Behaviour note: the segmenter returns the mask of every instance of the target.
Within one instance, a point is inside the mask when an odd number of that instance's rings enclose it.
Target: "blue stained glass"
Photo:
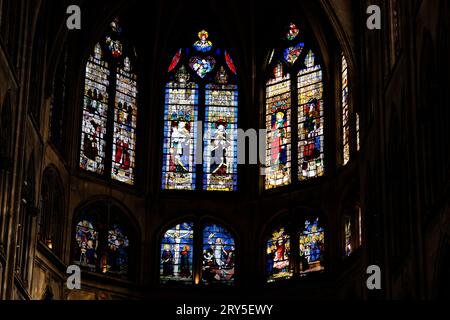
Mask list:
[[[302,42],[293,47],[290,47],[284,50],[284,54],[283,55],[285,60],[288,64],[293,65],[297,60],[300,56],[302,52],[304,45]]]
[[[206,224],[203,231],[202,274],[202,281],[206,284],[219,283],[234,284],[235,264],[235,241],[229,232],[220,226],[213,224]]]
[[[192,69],[193,70],[202,78],[203,78],[214,69],[216,62],[216,61],[213,57],[207,56],[209,57],[198,57],[196,56],[191,58],[189,64]]]
[[[78,222],[76,228],[75,238],[77,243],[75,250],[75,255],[74,262],[79,265],[89,267],[90,270],[95,272],[96,271],[98,255],[97,248],[98,250],[98,231],[94,224],[91,220],[84,219]]]
[[[166,95],[166,103],[164,115],[164,147],[163,152],[164,156],[163,173],[163,189],[172,190],[195,190],[195,161],[198,111],[198,87],[195,83],[187,82],[171,82],[167,84]],[[179,79],[186,80],[185,70],[184,65],[179,71],[181,74]]]
[[[237,86],[233,85],[206,85],[205,102],[206,107],[205,112],[204,147],[204,189],[208,191],[235,191],[237,186],[237,137],[238,97]]]
[[[207,52],[211,50],[212,48],[212,42],[208,40],[207,40],[209,36],[208,32],[204,30],[203,30],[198,33],[199,40],[194,43],[194,47],[197,51],[202,52]]]
[[[300,261],[300,270],[301,274],[305,274],[324,270],[324,252],[325,246],[324,242],[325,234],[323,227],[319,223],[318,217],[316,220],[306,220],[304,229],[299,232],[299,239]]]
[[[108,245],[107,266],[105,271],[109,273],[113,273],[121,275],[127,275],[128,271],[128,255],[129,241],[127,237],[124,233],[122,229],[117,225],[113,225],[111,229],[108,232]]]
[[[175,226],[166,231],[161,242],[160,269],[160,279],[162,283],[173,282],[180,282],[191,283],[193,276],[193,236],[193,223],[183,223]]]

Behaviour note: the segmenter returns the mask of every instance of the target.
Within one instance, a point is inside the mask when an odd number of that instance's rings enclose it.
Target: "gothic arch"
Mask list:
[[[40,198],[41,206],[38,218],[38,238],[43,243],[59,257],[62,258],[64,247],[64,242],[63,233],[65,229],[66,215],[66,206],[64,185],[59,172],[55,165],[51,164],[44,171],[42,175],[40,193]]]
[[[241,243],[233,227],[223,220],[207,214],[198,213],[194,215],[186,215],[182,218],[173,219],[157,231],[155,261],[159,261],[157,271],[159,286],[177,286],[181,284],[190,285],[194,284],[206,286],[229,285],[235,285],[239,281],[240,261]],[[184,247],[188,247],[187,251],[191,270],[190,276],[183,275],[183,263],[179,264],[179,254],[183,254]],[[221,259],[213,248],[218,246],[226,253],[220,253]],[[166,261],[171,261],[169,266]]]
[[[70,242],[71,246],[70,255],[71,262],[75,263],[87,271],[108,276],[130,281],[137,281],[140,277],[140,262],[142,258],[139,252],[141,245],[141,233],[137,223],[130,211],[119,201],[113,198],[106,196],[97,196],[80,204],[74,211],[70,233]]]

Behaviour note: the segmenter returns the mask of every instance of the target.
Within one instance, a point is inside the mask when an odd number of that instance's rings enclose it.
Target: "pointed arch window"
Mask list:
[[[268,66],[268,80],[266,84],[265,123],[267,131],[266,152],[266,166],[265,189],[268,190],[289,185],[293,182],[302,181],[322,176],[324,172],[324,109],[322,68],[317,57],[312,48],[303,42],[303,35],[295,23],[291,23],[288,27],[278,48],[272,51]]]
[[[231,233],[226,229],[220,225],[208,222],[204,223],[195,223],[191,221],[187,221],[182,223],[175,225],[165,231],[161,239],[160,252],[160,282],[163,284],[199,284],[207,286],[210,285],[233,285],[235,280],[235,268],[236,264],[235,253],[235,240]]]
[[[341,161],[342,165],[346,166],[361,149],[360,128],[361,122],[359,110],[351,103],[352,99],[351,84],[349,73],[349,65],[344,52],[341,52],[340,59],[340,82],[341,100],[339,108],[340,124],[340,148],[342,156]]]
[[[195,190],[232,192],[237,190],[237,132],[238,110],[238,89],[236,75],[236,67],[229,52],[216,47],[210,39],[207,31],[203,30],[198,33],[198,40],[189,48],[177,50],[169,66],[165,97],[163,154],[162,177],[162,190]]]
[[[80,153],[80,166],[83,170],[117,181],[130,185],[135,185],[135,162],[137,111],[137,77],[133,66],[136,56],[133,48],[125,43],[123,31],[117,18],[110,25],[110,29],[102,41],[96,44],[93,54],[89,58],[86,66],[82,126]]]
[[[301,219],[300,223],[296,222],[288,224],[273,230],[266,242],[265,263],[266,261],[266,282],[271,283],[286,280],[296,277],[301,277],[313,273],[324,271],[325,235],[325,230],[319,217],[313,215],[309,215],[305,218]],[[295,219],[290,220],[295,221]]]
[[[132,280],[135,275],[136,259],[136,254],[130,248],[137,247],[137,239],[135,235],[136,231],[133,227],[120,208],[110,202],[100,201],[96,202],[84,207],[76,214],[73,235],[73,262],[81,267],[85,270],[127,280]]]

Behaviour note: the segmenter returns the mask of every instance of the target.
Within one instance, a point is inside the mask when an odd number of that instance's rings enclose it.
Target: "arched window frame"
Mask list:
[[[210,35],[208,31],[203,30],[198,33],[199,40],[189,42],[185,48],[174,50],[175,54],[170,62],[165,83],[165,101],[163,117],[163,132],[161,188],[165,191],[175,191],[234,192],[238,190],[237,145],[237,135],[239,108],[239,85],[237,77],[236,65],[231,51],[227,50],[216,44],[216,34]],[[174,112],[168,112],[178,104],[173,103],[171,90],[181,88],[191,92],[186,104],[190,107],[190,119],[182,122],[190,122],[190,136],[189,167],[186,173],[189,182],[181,183],[184,177],[180,178],[178,172],[174,171],[174,162],[171,158],[174,151],[173,142],[172,126],[178,122],[173,117]],[[226,156],[226,172],[220,177],[214,177],[214,172],[221,169],[222,164],[215,169],[214,156],[209,151],[212,129],[207,126],[218,125],[219,128],[222,120],[225,128],[221,135],[229,145]],[[214,68],[203,77],[194,70],[193,59],[198,58],[208,60],[211,56],[215,61]],[[231,94],[230,103],[218,106],[214,97],[215,92],[225,92]],[[214,111],[220,108],[226,108],[226,119],[215,119]],[[202,42],[207,46],[212,46],[208,49],[197,50],[194,46]],[[197,121],[202,121],[204,128],[197,128]],[[171,179],[181,181],[180,183],[170,183]],[[219,75],[224,74],[227,79],[226,83],[221,83],[225,77]],[[182,83],[187,83],[188,87],[183,87]],[[201,164],[198,164],[201,155]]]
[[[351,256],[359,250],[363,244],[362,235],[363,230],[362,211],[361,205],[357,202],[344,209],[342,217],[342,248],[343,256],[346,258]]]
[[[130,187],[136,186],[136,175],[137,116],[139,105],[137,61],[136,52],[130,42],[125,30],[121,27],[119,18],[115,18],[109,26],[109,30],[95,46],[86,64],[85,83],[83,90],[83,101],[81,111],[81,133],[78,162],[81,172],[99,177],[107,181]],[[89,84],[95,82],[93,78],[88,78],[88,70],[96,69],[101,71],[102,82],[100,86],[104,88],[105,97],[100,100],[88,97],[90,90],[99,88]],[[103,115],[99,115],[94,127],[92,123],[94,116],[88,110],[90,103],[95,103],[102,101],[101,106],[106,109]],[[95,161],[86,155],[90,140],[92,145],[96,144]],[[85,115],[87,120],[89,119],[96,137],[91,136],[85,123]],[[128,110],[124,108],[122,102],[128,102]],[[97,133],[99,137],[97,143],[92,142],[97,138]],[[125,130],[126,134],[118,133]],[[90,169],[90,164],[95,166]],[[100,163],[96,160],[101,158]]]
[[[111,199],[101,199],[91,201],[81,206],[76,210],[72,221],[71,236],[71,263],[78,265],[84,270],[95,274],[102,275],[129,281],[134,281],[138,279],[139,261],[139,254],[136,248],[140,248],[140,233],[136,223],[131,216],[126,208],[119,203]],[[97,254],[95,264],[82,264],[81,260],[76,260],[80,252],[80,247],[76,235],[79,225],[81,221],[86,221],[90,222],[95,233],[96,243],[95,253]],[[110,233],[116,226],[118,226],[124,236],[127,244],[125,248],[128,262],[126,272],[114,270],[112,271],[108,270],[109,263],[108,259],[109,247],[114,239],[110,238]]]
[[[62,258],[64,245],[63,234],[65,219],[65,197],[63,185],[58,171],[55,167],[49,166],[44,171],[41,184],[40,209],[38,220],[38,239],[60,258]]]
[[[344,167],[346,166],[357,157],[361,149],[361,127],[362,123],[360,108],[354,102],[355,93],[353,87],[351,61],[348,56],[344,51],[341,51],[338,61],[339,71],[339,84],[338,88],[339,94],[339,98],[337,115],[338,123],[339,150],[338,154],[340,158],[338,162]]]
[[[267,81],[265,88],[263,114],[263,122],[268,132],[268,137],[266,143],[266,157],[264,190],[268,191],[306,183],[311,180],[319,179],[326,174],[327,167],[327,160],[325,156],[326,144],[325,140],[329,140],[327,136],[327,113],[327,109],[330,104],[328,97],[328,89],[329,83],[325,66],[321,56],[321,51],[305,25],[294,22],[290,22],[278,43],[270,53],[266,67],[265,77]],[[290,134],[290,139],[287,143],[287,163],[285,172],[288,172],[288,177],[284,176],[281,183],[277,185],[270,183],[271,168],[271,160],[272,152],[269,143],[272,132],[268,127],[269,115],[267,111],[268,105],[268,87],[273,85],[273,80],[274,69],[277,64],[281,64],[283,79],[279,82],[290,81],[289,91],[290,97],[290,123],[285,127]],[[305,87],[299,84],[302,70],[306,71],[304,75],[320,73],[320,81],[315,82],[318,86],[313,90],[321,90],[321,99],[317,98],[321,110],[315,120],[319,119],[321,126],[317,135],[320,140],[320,156],[314,159],[321,164],[310,172],[310,165],[312,161],[307,161],[300,148],[308,146],[301,144],[308,139],[302,138],[300,126],[305,123],[301,119],[299,108],[308,104],[300,104],[299,93],[301,89],[311,87],[307,83]],[[288,63],[283,55],[286,49],[301,43],[302,47],[301,53],[293,63]],[[311,52],[314,56],[314,64],[312,69],[319,67],[315,70],[306,70],[307,57]],[[308,164],[307,171],[304,170],[302,160]],[[315,176],[308,176],[308,172],[312,174],[315,172]],[[288,37],[292,37],[291,41]]]
[[[190,286],[192,285],[206,287],[234,287],[239,280],[239,274],[240,258],[239,254],[240,246],[240,241],[234,229],[228,224],[208,216],[200,217],[188,216],[165,225],[158,236],[157,260],[158,262],[158,282],[161,287],[173,287]],[[191,252],[192,252],[192,279],[184,280],[172,280],[162,279],[163,262],[162,264],[164,237],[167,231],[171,230],[177,226],[185,223],[192,224],[192,232],[193,236]],[[203,257],[204,251],[204,233],[206,225],[214,225],[219,227],[229,234],[234,242],[234,250],[230,250],[234,256],[233,271],[231,281],[226,281],[222,278],[221,281],[207,283],[203,277],[205,274],[203,269],[204,263]]]
[[[326,218],[322,212],[305,208],[294,208],[291,212],[286,214],[282,217],[273,221],[267,225],[265,233],[263,235],[263,250],[264,254],[263,265],[265,283],[269,285],[275,285],[299,279],[319,276],[328,270],[328,265],[327,257],[328,253],[328,228]],[[278,279],[269,278],[267,267],[269,261],[267,244],[269,239],[272,239],[272,234],[281,228],[285,228],[285,234],[290,238],[290,248],[289,259],[291,276]],[[301,234],[305,228],[305,221],[316,221],[318,218],[319,225],[323,230],[324,240],[322,249],[320,252],[321,256],[320,265],[321,269],[314,271],[305,271],[302,266],[300,244]]]

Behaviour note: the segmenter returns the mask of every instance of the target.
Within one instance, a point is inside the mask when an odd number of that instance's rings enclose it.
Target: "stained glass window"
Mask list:
[[[299,125],[298,123],[299,137],[298,147],[299,153],[299,180],[305,180],[310,178],[322,176],[324,172],[324,119],[323,90],[322,73],[321,66],[315,62],[315,55],[311,50],[307,56],[304,63],[305,67],[298,73],[298,100],[299,106],[298,113]]]
[[[299,34],[300,30],[299,29],[294,23],[290,23],[289,28],[289,30],[286,36],[286,39],[290,41],[294,40]]]
[[[267,83],[266,100],[266,127],[268,132],[267,137],[267,142],[266,165],[268,172],[266,172],[266,189],[270,189],[290,184],[291,180],[291,90],[290,88],[291,84],[289,74],[283,75],[283,68],[281,63],[276,65],[274,72],[274,78]]]
[[[94,223],[88,220],[80,220],[76,226],[76,240],[77,244],[76,246],[74,262],[79,265],[86,266],[92,271],[96,271],[97,266],[98,252],[98,232],[94,225]]]
[[[129,280],[133,275],[130,271],[130,266],[135,265],[134,255],[132,255],[130,249],[136,242],[136,237],[133,235],[131,225],[119,208],[111,203],[100,201],[83,208],[82,214],[77,216],[77,221],[74,234],[75,238],[74,244],[73,259],[74,263],[86,270],[99,273],[118,278]]]
[[[300,56],[302,52],[304,45],[304,43],[298,43],[298,44],[292,47],[285,49],[284,54],[284,58],[287,63],[291,65],[293,65],[297,60]]]
[[[238,98],[237,85],[227,85],[225,69],[223,67],[218,73],[216,78],[218,82],[223,84],[206,84],[205,119],[204,143],[205,147],[204,160],[204,188],[207,190],[224,191],[232,191],[236,190],[237,184],[237,164],[236,160],[237,156],[237,116]]]
[[[193,82],[189,82],[190,76],[183,65],[176,75],[176,81],[168,83],[166,89],[166,104],[164,118],[165,122],[164,127],[164,151],[165,163],[163,169],[163,189],[174,190],[195,190],[196,175],[194,161],[196,149],[197,122],[198,116],[198,86]]]
[[[284,279],[288,279],[293,276],[293,272],[291,267],[290,258],[290,236],[286,233],[285,228],[280,228],[272,233],[272,237],[267,241],[266,250],[266,267],[267,281],[272,282]]]
[[[137,108],[137,78],[133,70],[131,56],[126,54],[129,48],[121,40],[122,29],[117,18],[110,25],[110,30],[103,41],[99,42],[95,47],[94,53],[89,59],[86,66],[84,100],[80,156],[80,168],[100,175],[109,174],[112,179],[131,185],[134,185],[136,138]],[[106,159],[106,155],[110,158],[112,149],[112,160]]]
[[[345,245],[345,256],[350,256],[353,251],[352,244],[352,221],[351,216],[346,215],[345,217],[344,215],[344,225]]]
[[[193,223],[181,223],[166,231],[161,242],[160,269],[160,279],[162,283],[177,282],[192,283],[193,275],[193,240],[194,236],[193,227]]]
[[[104,272],[115,273],[121,275],[128,274],[128,256],[129,240],[128,238],[120,226],[115,223],[108,232],[108,246],[107,263],[105,267]]]
[[[202,271],[202,281],[206,284],[219,283],[230,284],[234,284],[235,262],[235,243],[233,238],[229,232],[220,226],[213,224],[206,224],[203,231]]]
[[[170,72],[175,69],[175,68],[178,64],[180,60],[182,52],[182,49],[179,49],[179,50],[175,55],[173,58],[168,70],[168,72]]]
[[[265,118],[267,133],[266,150],[265,189],[268,190],[323,176],[325,172],[324,155],[324,145],[325,141],[324,132],[324,97],[323,71],[318,58],[308,44],[302,41],[302,33],[295,23],[290,23],[283,36],[279,47],[271,52],[269,62],[270,73],[269,80],[266,84]],[[292,155],[296,158],[292,163]],[[292,121],[298,122],[292,125]]]
[[[234,63],[231,57],[227,51],[225,51],[225,58],[227,65],[231,71],[235,74],[237,74],[236,68]]]
[[[342,101],[342,135],[343,157],[343,164],[345,165],[349,162],[350,158],[350,120],[349,118],[350,114],[348,97],[349,99],[348,76],[348,68],[347,61],[344,54],[342,54],[342,70],[341,79]]]
[[[194,51],[188,49],[180,50],[172,60],[169,70],[165,96],[162,184],[163,190],[180,190],[233,191],[237,190],[237,136],[238,114],[238,87],[236,83],[236,68],[230,54],[215,47],[209,39],[209,33],[203,29],[198,35],[199,39],[194,44]],[[198,128],[197,121],[202,121],[202,127]],[[199,142],[202,132],[203,138]]]
[[[212,48],[212,42],[208,40],[209,34],[207,31],[203,30],[198,33],[199,40],[194,43],[194,47],[197,51],[205,53],[206,52],[210,51]]]
[[[300,273],[305,274],[324,270],[324,241],[325,235],[324,230],[320,224],[318,218],[314,220],[306,220],[304,227],[299,233],[299,241],[300,263]]]
[[[99,43],[95,47],[94,55],[89,58],[86,67],[86,74],[84,99],[80,160],[80,166],[85,170],[101,174],[103,174],[105,166],[106,142],[105,138],[106,134],[108,109],[108,101],[109,97],[108,93],[110,74],[109,65],[102,57],[102,49]]]
[[[117,180],[133,185],[134,179],[135,150],[136,132],[137,104],[136,100],[137,96],[137,90],[136,77],[131,71],[131,66],[129,58],[126,58],[124,62],[124,68],[118,68],[117,76],[116,93],[114,134],[112,177]]]

